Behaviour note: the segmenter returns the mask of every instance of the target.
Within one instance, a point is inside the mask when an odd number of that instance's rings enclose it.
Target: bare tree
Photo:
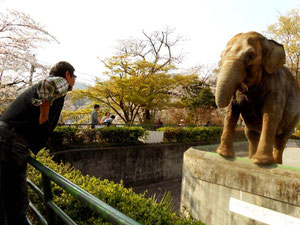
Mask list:
[[[182,51],[174,53],[174,48],[178,46],[179,42],[184,41],[183,36],[177,35],[174,37],[175,30],[168,27],[166,29],[161,31],[155,31],[148,35],[145,31],[142,31],[145,39],[134,39],[120,40],[117,49],[118,50],[117,54],[128,54],[138,59],[143,60],[150,62],[155,65],[148,73],[154,73],[160,70],[164,67],[171,64],[175,65],[181,62],[183,57]]]
[[[200,81],[206,84],[210,84],[215,82],[216,78],[215,70],[217,66],[215,65],[217,64],[206,64],[200,65],[200,64],[186,70],[185,74],[193,74],[197,75]]]

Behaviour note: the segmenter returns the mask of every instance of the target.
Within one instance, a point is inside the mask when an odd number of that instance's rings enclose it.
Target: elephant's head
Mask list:
[[[271,75],[277,71],[285,62],[285,54],[283,46],[272,40],[268,40],[260,34],[255,32],[251,32],[247,33],[241,33],[234,36],[227,44],[226,48],[221,55],[221,70],[218,77],[216,93],[216,103],[218,107],[222,108],[227,106],[230,102],[232,96],[238,88],[241,92],[245,92],[249,89],[254,87],[260,83],[263,74]]]

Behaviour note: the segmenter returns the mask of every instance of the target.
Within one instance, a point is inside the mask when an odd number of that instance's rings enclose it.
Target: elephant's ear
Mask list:
[[[285,53],[283,45],[280,44],[272,40],[264,40],[263,45],[264,53],[265,51],[264,56],[263,65],[266,71],[270,74],[274,73],[275,72],[284,65],[285,61]]]

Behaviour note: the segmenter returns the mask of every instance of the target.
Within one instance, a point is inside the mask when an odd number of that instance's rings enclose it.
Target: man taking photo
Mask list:
[[[25,225],[29,224],[26,217],[26,214],[29,202],[27,192],[26,174],[27,168],[27,162],[29,154],[29,149],[35,154],[46,145],[48,138],[56,126],[62,109],[64,104],[64,98],[68,91],[71,91],[75,83],[76,76],[74,74],[75,69],[70,63],[63,61],[57,63],[51,68],[49,76],[43,80],[29,88],[17,97],[2,115],[0,119],[0,224],[9,225]]]

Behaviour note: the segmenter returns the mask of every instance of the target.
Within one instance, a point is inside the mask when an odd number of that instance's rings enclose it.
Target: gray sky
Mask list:
[[[73,64],[79,76],[79,80],[84,81],[93,80],[93,76],[101,76],[104,68],[98,57],[102,59],[113,55],[117,40],[132,37],[142,37],[142,30],[149,32],[163,29],[167,26],[175,28],[177,33],[184,35],[187,40],[179,46],[185,51],[185,58],[181,67],[186,68],[201,64],[217,63],[221,52],[231,37],[238,33],[251,31],[264,32],[269,25],[277,22],[279,13],[284,13],[294,8],[300,8],[299,0],[178,0],[154,0],[150,1],[138,0],[119,0],[107,1],[87,0],[83,1],[71,0],[0,0],[0,10],[7,8],[21,11],[28,14],[59,40],[60,44],[55,43],[47,45],[37,53],[37,58],[52,65],[61,60],[66,60]]]

